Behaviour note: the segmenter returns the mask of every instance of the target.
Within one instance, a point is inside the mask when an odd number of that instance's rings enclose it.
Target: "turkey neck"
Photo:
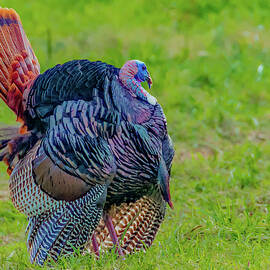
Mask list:
[[[115,109],[119,112],[124,119],[123,120],[137,124],[142,124],[149,121],[155,110],[156,106],[149,104],[149,103],[134,97],[131,92],[127,89],[123,87],[117,76],[114,77],[111,84],[111,94]]]

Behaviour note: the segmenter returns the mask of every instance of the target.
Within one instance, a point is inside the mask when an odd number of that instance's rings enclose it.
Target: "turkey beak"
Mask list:
[[[147,75],[146,80],[148,84],[149,88],[150,89],[151,89],[152,83],[152,79],[148,71],[147,70]]]
[[[172,210],[174,208],[171,200],[169,184],[169,173],[168,173],[166,165],[163,159],[161,159],[158,171],[158,181],[163,198],[169,205]]]

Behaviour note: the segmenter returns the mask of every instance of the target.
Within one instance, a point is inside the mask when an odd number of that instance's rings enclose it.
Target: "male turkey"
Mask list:
[[[23,127],[19,129],[2,129],[1,150],[0,159],[6,162],[10,176],[9,186],[11,198],[15,207],[29,218],[27,246],[30,254],[31,261],[41,265],[50,257],[56,260],[60,255],[72,253],[76,249],[83,249],[88,246],[98,255],[100,249],[107,249],[117,244],[119,254],[127,254],[150,246],[165,215],[166,202],[172,207],[169,188],[169,175],[174,152],[170,138],[167,133],[166,120],[161,107],[154,98],[141,86],[141,82],[147,81],[150,88],[152,81],[145,64],[137,60],[127,61],[121,69],[99,61],[75,60],[53,67],[40,75],[38,61],[23,30],[21,22],[16,12],[11,9],[0,9],[0,96],[4,101],[16,114]]]

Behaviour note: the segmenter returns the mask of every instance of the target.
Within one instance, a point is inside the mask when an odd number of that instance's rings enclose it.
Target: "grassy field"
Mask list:
[[[62,261],[54,268],[83,269],[270,269],[270,61],[270,1],[185,0],[171,1],[114,1],[48,0],[40,1],[2,0],[0,5],[15,8],[20,15],[26,32],[37,55],[43,71],[52,66],[73,59],[86,58],[92,60],[101,60],[119,67],[128,59],[140,59],[146,63],[154,81],[151,93],[157,97],[167,116],[169,131],[175,144],[176,152],[172,173],[171,187],[175,210],[168,210],[166,218],[152,247],[146,252],[119,260],[108,253],[97,262],[89,256],[81,256]],[[7,185],[8,177],[2,164],[0,170],[0,268],[5,269],[36,269],[29,261],[25,243],[26,239],[24,232],[27,223],[25,217],[17,213],[8,198]],[[0,108],[0,122],[11,125],[16,121],[14,115],[1,103]]]

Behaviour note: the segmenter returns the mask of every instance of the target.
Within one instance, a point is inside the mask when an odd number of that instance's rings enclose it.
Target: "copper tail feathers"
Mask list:
[[[17,116],[17,119],[21,122],[23,122],[23,104],[22,106],[24,92],[27,87],[40,72],[39,71],[40,67],[37,59],[33,51],[24,31],[18,14],[12,9],[0,8],[0,97]]]

